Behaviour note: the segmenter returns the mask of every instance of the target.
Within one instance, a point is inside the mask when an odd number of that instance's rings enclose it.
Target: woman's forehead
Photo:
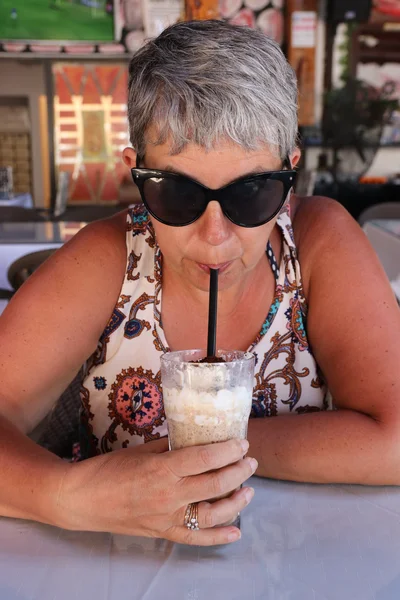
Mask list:
[[[279,168],[282,162],[276,149],[269,146],[260,144],[256,149],[248,149],[241,146],[231,140],[222,140],[213,147],[209,149],[204,148],[193,142],[188,142],[184,148],[178,153],[173,153],[173,141],[169,139],[162,143],[155,143],[153,135],[146,147],[145,158],[146,166],[156,168],[155,165],[146,164],[152,162],[162,162],[164,166],[163,170],[174,170],[174,167],[180,164],[187,164],[188,166],[198,163],[200,160],[221,167],[235,163],[248,164],[250,169],[255,171],[257,167]]]
[[[208,151],[194,144],[189,144],[178,154],[171,154],[167,144],[149,147],[143,162],[144,167],[174,172],[194,179],[211,188],[217,189],[243,176],[261,172],[281,169],[282,161],[279,157],[275,156],[266,148],[252,151],[246,150],[237,145],[229,144],[222,144],[218,147]]]

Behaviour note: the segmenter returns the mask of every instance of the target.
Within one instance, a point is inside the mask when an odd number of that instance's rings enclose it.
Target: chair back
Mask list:
[[[41,425],[30,437],[40,445],[61,457],[71,457],[73,444],[79,441],[80,408],[81,408],[80,390],[84,375],[84,368],[82,367],[55,404],[53,408]]]
[[[51,249],[43,250],[28,254],[21,257],[12,263],[9,268],[7,274],[8,280],[15,293],[21,286],[36,269],[57,250],[54,248]]]
[[[391,280],[396,280],[400,275],[400,238],[378,227],[371,222],[367,222],[363,227],[364,231],[375,251],[390,281]]]

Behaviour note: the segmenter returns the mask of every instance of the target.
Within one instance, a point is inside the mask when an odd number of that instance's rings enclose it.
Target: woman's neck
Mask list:
[[[270,267],[266,255],[263,255],[257,265],[250,271],[243,273],[243,276],[226,289],[220,289],[218,296],[218,311],[219,319],[228,319],[233,317],[239,308],[244,305],[250,306],[254,297],[256,291],[260,292],[260,286],[263,287],[262,282],[266,280],[266,270],[270,271]],[[169,297],[180,298],[180,303],[189,307],[199,315],[205,318],[208,313],[209,291],[198,288],[186,280],[184,276],[169,268],[168,263],[163,262],[163,297]]]

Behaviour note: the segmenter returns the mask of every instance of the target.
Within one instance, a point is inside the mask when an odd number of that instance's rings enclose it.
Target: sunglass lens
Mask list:
[[[144,196],[149,208],[156,218],[168,224],[177,226],[188,224],[197,219],[205,209],[206,204],[205,195],[201,187],[191,181],[166,177],[154,177],[144,180],[143,190]]]
[[[266,222],[275,216],[283,204],[285,192],[285,186],[283,182],[277,179],[259,177],[232,184],[223,190],[223,197],[221,198],[224,210],[228,217],[236,224],[247,227],[252,227],[260,225]]]

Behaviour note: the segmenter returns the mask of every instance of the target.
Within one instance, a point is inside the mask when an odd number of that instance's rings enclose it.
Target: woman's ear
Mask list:
[[[297,146],[294,151],[291,153],[290,158],[292,169],[295,168],[299,161],[301,157],[301,151]]]
[[[123,150],[122,155],[123,161],[127,167],[131,169],[136,167],[136,159],[137,155],[134,149],[130,147],[128,147]]]

